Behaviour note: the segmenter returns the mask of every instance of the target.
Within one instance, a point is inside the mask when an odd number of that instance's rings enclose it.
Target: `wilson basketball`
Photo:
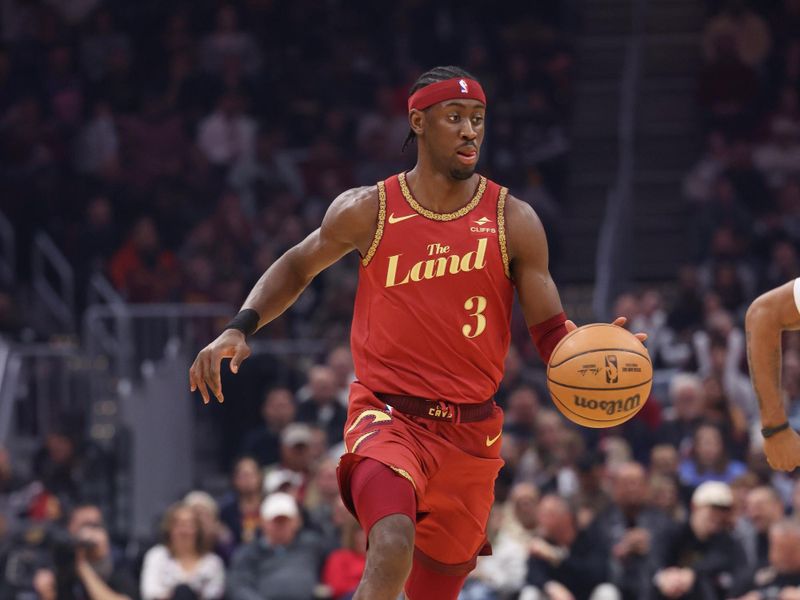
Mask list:
[[[609,324],[591,324],[579,328],[565,336],[554,349],[547,370],[547,383],[554,403],[560,412],[575,423],[592,428],[607,428],[623,423],[639,412],[649,397],[652,383],[652,366],[647,349],[633,334],[621,327]]]

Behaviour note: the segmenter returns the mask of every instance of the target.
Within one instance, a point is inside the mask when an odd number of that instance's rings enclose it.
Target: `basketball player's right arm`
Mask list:
[[[258,328],[262,327],[279,316],[292,305],[315,276],[355,248],[364,256],[372,242],[377,222],[378,200],[377,186],[350,189],[339,196],[330,206],[320,227],[298,244],[286,252],[268,268],[255,285],[242,306],[242,310],[252,309],[259,315]],[[236,374],[242,361],[249,357],[250,351],[243,332],[237,329],[226,329],[218,337],[199,353],[190,370],[190,391],[199,390],[205,403],[210,402],[208,387],[220,403],[223,399],[220,378],[220,363],[223,358],[231,358],[230,369]]]
[[[782,362],[781,355],[781,331],[800,328],[800,316],[794,295],[794,280],[770,291],[757,298],[748,309],[746,319],[747,354],[752,383],[758,400],[762,424],[764,428],[776,427],[787,422],[787,416],[784,408],[780,382]],[[790,471],[800,465],[800,436],[789,428],[764,439],[764,448],[769,464],[775,469]]]

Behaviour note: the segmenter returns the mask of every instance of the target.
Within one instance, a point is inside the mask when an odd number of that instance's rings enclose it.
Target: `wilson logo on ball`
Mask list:
[[[618,413],[631,411],[639,407],[641,400],[639,393],[624,399],[610,400],[601,400],[589,399],[576,395],[574,397],[574,403],[576,407],[593,410],[600,409],[610,416]]]
[[[618,361],[616,355],[605,355],[605,375],[607,383],[618,383]]]

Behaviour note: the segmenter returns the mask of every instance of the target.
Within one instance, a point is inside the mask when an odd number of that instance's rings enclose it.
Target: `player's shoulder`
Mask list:
[[[527,234],[544,231],[541,221],[533,207],[527,202],[516,197],[510,194],[506,194],[504,210],[506,226],[510,235],[515,230]]]
[[[379,191],[377,185],[351,188],[343,192],[333,200],[327,211],[322,223],[321,229],[323,233],[337,239],[353,240],[360,249],[371,236],[375,229],[380,201]]]
[[[343,192],[333,200],[328,210],[328,217],[332,217],[337,220],[342,219],[359,222],[358,221],[362,220],[366,223],[373,223],[379,206],[380,199],[377,185],[365,186],[351,188]]]

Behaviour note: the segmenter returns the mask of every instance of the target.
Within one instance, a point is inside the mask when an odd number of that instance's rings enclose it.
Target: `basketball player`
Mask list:
[[[768,462],[773,469],[791,471],[800,465],[800,436],[790,427],[784,407],[780,381],[782,364],[781,349],[781,331],[800,329],[800,279],[796,279],[758,297],[750,306],[746,315],[746,338],[749,366],[752,383],[759,403],[764,441],[764,449]]]
[[[372,186],[346,191],[331,204],[319,229],[278,259],[263,275],[228,328],[198,355],[190,371],[191,390],[199,389],[205,402],[209,401],[208,387],[221,403],[220,360],[229,356],[234,374],[250,352],[244,338],[288,309],[315,275],[354,249],[361,255],[360,278],[355,304],[351,341],[357,379],[352,385],[345,434],[346,451],[337,472],[342,497],[368,534],[369,548],[364,576],[354,597],[358,600],[394,600],[403,588],[410,600],[454,600],[479,554],[490,552],[485,530],[493,498],[493,484],[500,466],[501,411],[492,400],[503,375],[503,364],[509,345],[512,299],[515,288],[540,356],[546,363],[557,342],[576,325],[567,320],[548,268],[548,249],[542,225],[530,206],[475,172],[484,135],[486,100],[480,84],[466,72],[454,67],[438,67],[422,75],[412,88],[408,102],[410,139],[419,142],[416,167]]]

